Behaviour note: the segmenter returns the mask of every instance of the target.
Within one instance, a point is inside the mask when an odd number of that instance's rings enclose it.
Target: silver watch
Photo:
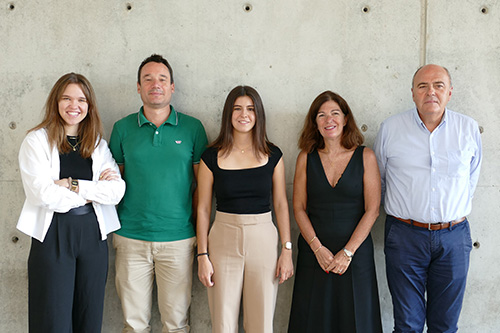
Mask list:
[[[351,258],[353,257],[353,253],[345,248],[343,248],[343,250],[347,257]]]

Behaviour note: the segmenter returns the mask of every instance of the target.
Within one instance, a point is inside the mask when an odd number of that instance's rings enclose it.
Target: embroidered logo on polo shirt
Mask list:
[[[183,142],[180,140],[176,140],[175,142],[176,144],[180,144]]]

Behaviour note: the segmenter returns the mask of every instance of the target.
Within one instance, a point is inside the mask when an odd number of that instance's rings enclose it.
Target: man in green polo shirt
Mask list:
[[[144,104],[137,113],[133,113],[115,123],[109,144],[112,154],[119,166],[127,186],[126,193],[119,206],[118,211],[122,227],[114,236],[114,246],[116,250],[116,285],[124,316],[124,332],[150,332],[150,325],[153,283],[155,277],[158,293],[158,303],[164,332],[189,332],[188,315],[191,297],[192,267],[195,242],[195,232],[193,226],[193,182],[196,178],[200,157],[207,144],[206,132],[199,120],[176,111],[170,104],[175,89],[172,69],[166,59],[159,55],[152,55],[143,61],[138,70],[137,90]]]

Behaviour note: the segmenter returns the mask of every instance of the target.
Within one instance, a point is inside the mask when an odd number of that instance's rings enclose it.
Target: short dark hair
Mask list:
[[[142,68],[148,63],[151,62],[161,63],[165,65],[168,69],[170,74],[170,84],[174,83],[173,71],[172,68],[168,62],[163,56],[157,54],[153,54],[147,58],[143,61],[139,67],[138,72],[138,81],[137,81],[140,85],[140,77]]]
[[[364,141],[364,137],[358,128],[351,110],[347,102],[339,95],[331,91],[325,91],[316,97],[312,103],[306,117],[299,141],[298,145],[300,149],[310,153],[315,149],[323,149],[325,145],[324,139],[320,133],[317,125],[316,118],[319,110],[324,103],[330,101],[336,102],[345,116],[346,124],[343,129],[341,140],[342,147],[349,149],[361,145]]]

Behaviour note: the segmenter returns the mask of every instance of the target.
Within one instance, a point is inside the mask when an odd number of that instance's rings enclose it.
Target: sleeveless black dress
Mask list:
[[[356,252],[350,265],[342,276],[332,273],[326,274],[321,268],[307,242],[300,234],[298,242],[298,257],[288,333],[308,333],[337,332],[342,333],[359,332],[366,333],[382,331],[379,300],[373,252],[373,243],[370,234]],[[363,178],[364,171],[363,162],[363,146],[359,146],[355,151],[336,186],[332,188],[326,177],[318,152],[314,151],[307,156],[307,212],[316,233],[322,244],[335,254],[345,246],[364,213]]]

